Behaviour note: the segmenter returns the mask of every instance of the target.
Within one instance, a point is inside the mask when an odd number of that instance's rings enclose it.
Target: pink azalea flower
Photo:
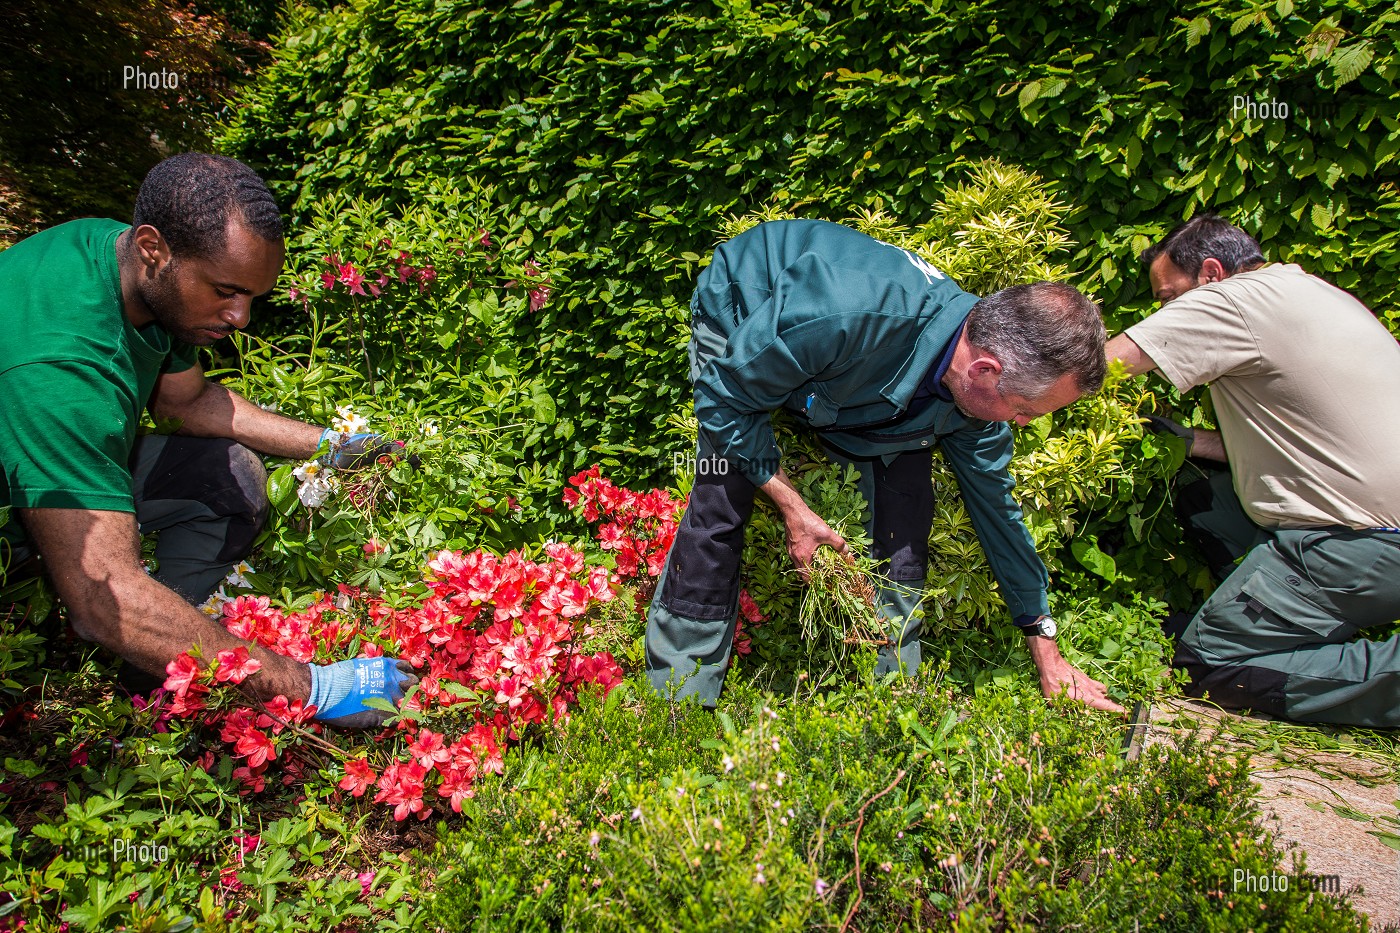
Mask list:
[[[363,276],[352,263],[346,263],[337,267],[337,281],[347,286],[351,294],[366,295]]]

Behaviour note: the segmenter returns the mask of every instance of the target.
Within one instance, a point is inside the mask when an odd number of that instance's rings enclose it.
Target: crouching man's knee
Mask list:
[[[259,455],[243,445],[229,442],[227,457],[229,484],[220,506],[230,521],[223,557],[230,560],[240,560],[251,552],[253,543],[266,524],[270,513],[270,504],[267,492],[268,474]]]
[[[1285,690],[1289,676],[1283,672],[1245,663],[1218,665],[1208,664],[1184,639],[1178,643],[1173,660],[1173,666],[1186,671],[1191,679],[1185,691],[1191,696],[1198,698],[1204,697],[1227,709],[1249,709],[1272,716],[1283,718],[1287,716]]]

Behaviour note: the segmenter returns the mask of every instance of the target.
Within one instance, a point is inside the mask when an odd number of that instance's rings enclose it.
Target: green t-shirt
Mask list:
[[[197,348],[175,343],[169,333],[154,323],[137,330],[124,315],[115,244],[128,225],[106,219],[82,219],[35,234],[0,253],[0,439],[0,508],[70,508],[135,512],[129,461],[139,420],[160,374],[186,370],[196,363]],[[13,514],[0,530],[0,537],[16,545],[25,538]]]

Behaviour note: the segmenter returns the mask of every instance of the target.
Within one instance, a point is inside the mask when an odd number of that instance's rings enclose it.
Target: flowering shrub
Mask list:
[[[426,595],[399,606],[346,585],[297,611],[280,610],[266,597],[241,596],[224,605],[222,621],[230,633],[303,663],[325,663],[351,657],[394,656],[408,661],[419,673],[420,683],[410,689],[384,741],[359,747],[352,736],[328,743],[312,718],[316,708],[278,696],[258,710],[244,706],[234,688],[261,667],[242,647],[207,660],[186,652],[167,666],[168,715],[196,719],[217,733],[239,763],[234,773],[247,791],[262,792],[274,761],[279,764],[283,784],[304,780],[317,751],[347,757],[338,786],[357,797],[374,790],[374,802],[393,806],[396,820],[430,816],[429,793],[434,790],[458,813],[481,773],[501,773],[503,747],[526,736],[532,727],[546,727],[566,719],[580,689],[592,683],[606,693],[619,683],[623,674],[609,652],[587,653],[582,646],[592,633],[587,618],[592,609],[613,599],[618,578],[603,567],[588,567],[582,555],[564,543],[548,543],[543,548],[547,560],[535,562],[516,550],[499,557],[484,551],[442,551],[427,565]]]
[[[665,489],[653,489],[642,494],[616,485],[602,475],[597,464],[569,478],[568,483],[576,488],[563,492],[563,502],[589,522],[601,522],[595,535],[600,547],[615,554],[617,573],[622,580],[636,580],[634,604],[637,613],[644,617],[668,555],[686,503]],[[741,588],[733,652],[741,656],[752,652],[751,637],[744,631],[745,623],[753,627],[767,618],[746,590]]]

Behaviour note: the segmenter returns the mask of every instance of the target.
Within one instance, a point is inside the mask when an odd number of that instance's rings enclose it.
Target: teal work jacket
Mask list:
[[[1013,617],[1048,615],[1048,577],[1014,498],[1009,466],[1014,441],[1008,424],[967,417],[943,394],[912,415],[906,414],[917,390],[955,338],[977,299],[916,255],[837,224],[806,219],[766,222],[720,245],[698,281],[691,305],[695,328],[724,341],[695,373],[695,412],[709,446],[760,486],[777,472],[780,454],[769,418],[773,409],[786,409],[840,451],[855,457],[892,457],[901,452],[938,445],[956,478],[971,520]]]

